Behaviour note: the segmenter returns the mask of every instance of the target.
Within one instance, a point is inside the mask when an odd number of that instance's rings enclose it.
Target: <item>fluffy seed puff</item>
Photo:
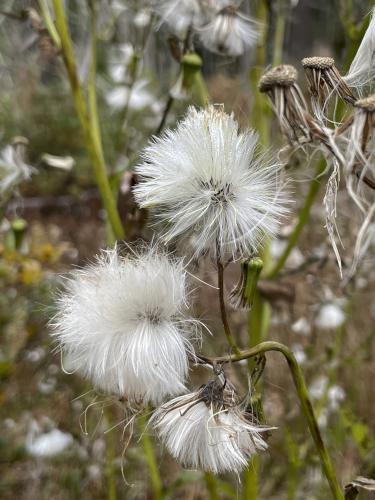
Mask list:
[[[134,191],[137,202],[142,207],[154,208],[156,217],[165,223],[161,236],[165,243],[181,238],[190,240],[195,257],[209,253],[214,257],[223,260],[227,258],[237,259],[251,255],[261,243],[265,235],[273,235],[277,230],[280,219],[286,212],[287,197],[280,181],[280,164],[275,160],[269,159],[270,154],[257,154],[258,135],[249,129],[241,132],[234,117],[225,113],[221,107],[211,106],[201,111],[190,107],[185,118],[178,124],[176,130],[168,130],[160,137],[153,138],[143,153],[144,163],[137,166],[136,170],[140,180]]]
[[[217,380],[209,383],[196,392],[180,396],[165,404],[156,410],[151,420],[160,438],[174,458],[187,468],[203,470],[218,474],[226,472],[240,473],[243,469],[247,467],[249,458],[258,452],[266,449],[267,445],[260,433],[270,430],[270,427],[262,427],[256,424],[252,415],[236,405],[236,397],[232,390],[224,389],[221,383]]]
[[[184,317],[187,301],[186,274],[181,260],[173,260],[153,249],[133,257],[120,257],[116,249],[103,252],[94,263],[81,270],[74,271],[58,301],[58,312],[52,323],[53,335],[66,355],[71,366],[93,382],[96,388],[125,398],[131,401],[158,404],[168,396],[180,395],[185,389],[184,382],[188,372],[188,355],[194,352],[189,340],[194,332],[195,321]]]

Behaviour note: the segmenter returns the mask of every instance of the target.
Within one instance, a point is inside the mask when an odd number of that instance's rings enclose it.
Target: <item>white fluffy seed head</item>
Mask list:
[[[259,23],[251,18],[238,11],[233,7],[229,6],[222,9],[213,17],[211,21],[199,29],[200,38],[204,46],[210,51],[221,54],[231,56],[239,56],[244,53],[247,49],[255,47],[259,37]]]
[[[194,352],[188,339],[191,335],[193,322],[183,316],[187,303],[186,274],[181,260],[173,260],[153,249],[133,257],[122,258],[115,249],[103,252],[92,265],[72,273],[58,301],[58,312],[52,322],[53,335],[74,368],[92,381],[96,388],[119,395],[131,401],[159,404],[166,396],[179,394],[185,390],[184,382],[188,372],[188,352]]]
[[[171,30],[178,35],[184,36],[190,27],[200,25],[205,19],[205,4],[204,0],[158,0],[155,5],[155,10],[160,17],[160,23],[166,23]]]
[[[226,114],[221,107],[210,106],[202,111],[190,107],[185,118],[178,124],[176,130],[168,130],[161,137],[153,139],[143,153],[144,163],[135,167],[141,181],[134,189],[136,199],[141,207],[155,208],[155,216],[166,224],[160,236],[167,243],[175,239],[188,239],[193,248],[195,257],[208,253],[222,259],[247,257],[259,247],[265,235],[272,235],[277,231],[280,219],[287,211],[286,207],[287,197],[282,191],[280,180],[280,164],[264,155],[257,154],[258,135],[250,129],[240,133],[238,124],[232,115]]]
[[[364,87],[374,85],[375,81],[375,7],[373,7],[368,27],[356,54],[352,62],[348,74],[343,78],[350,87],[355,87],[360,96]]]
[[[248,466],[248,460],[255,454],[266,449],[267,445],[261,436],[262,432],[269,430],[269,428],[259,426],[252,422],[249,415],[234,405],[221,404],[214,398],[211,402],[209,397],[202,397],[202,392],[210,387],[206,386],[203,390],[178,397],[159,408],[154,414],[151,420],[159,436],[173,457],[185,467],[212,472],[216,474],[230,472],[239,473]]]

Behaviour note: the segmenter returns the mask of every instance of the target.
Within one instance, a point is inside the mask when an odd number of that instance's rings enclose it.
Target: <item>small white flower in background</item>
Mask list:
[[[119,86],[115,87],[106,93],[105,96],[106,101],[109,106],[116,110],[121,109],[128,105],[130,110],[138,111],[151,106],[155,101],[155,97],[147,88],[149,81],[144,79],[141,79],[136,82],[132,88],[125,86]]]
[[[14,138],[13,144],[7,146],[0,151],[0,195],[4,196],[6,194],[10,192],[18,186],[21,182],[29,180],[34,173],[36,173],[36,169],[29,165],[25,161],[25,148],[27,144],[27,140],[24,137]]]
[[[287,268],[295,269],[303,265],[305,260],[303,255],[301,251],[298,247],[294,247],[290,253],[285,264]],[[279,239],[275,239],[271,241],[270,247],[270,251],[272,258],[276,260],[280,258],[284,252],[287,246],[288,241]]]
[[[161,439],[173,457],[185,467],[207,471],[217,474],[227,472],[239,473],[248,466],[248,459],[258,452],[266,449],[267,445],[260,434],[271,429],[267,427],[262,427],[255,423],[252,415],[236,406],[235,396],[232,390],[223,389],[222,383],[216,380],[209,383],[196,392],[177,397],[156,410],[151,420]]]
[[[130,43],[122,43],[124,44],[119,44],[111,48],[110,54],[108,58],[107,66],[109,75],[114,82],[119,83],[125,81],[127,69],[133,58],[135,53],[134,46]]]
[[[292,351],[296,359],[296,360],[299,364],[303,364],[306,361],[307,357],[304,349],[302,345],[300,344],[294,344],[292,347]]]
[[[95,387],[121,396],[131,401],[158,404],[167,396],[179,394],[185,390],[184,382],[188,372],[188,353],[193,354],[193,349],[188,339],[192,336],[195,322],[182,316],[187,304],[186,274],[182,260],[172,259],[152,249],[136,256],[120,257],[116,249],[103,252],[94,263],[81,270],[74,271],[66,283],[66,289],[58,300],[58,313],[52,321],[53,335],[66,355],[69,365],[92,381]]]
[[[332,329],[336,329],[343,325],[346,319],[346,315],[340,306],[334,303],[329,303],[323,305],[320,309],[317,317],[315,323],[318,328],[327,330]]]
[[[333,385],[329,388],[328,393],[328,402],[329,410],[331,411],[335,411],[339,408],[341,403],[345,400],[346,395],[344,390],[341,386],[335,385]]]
[[[302,317],[292,324],[291,328],[293,332],[304,336],[309,336],[311,332],[311,326],[309,322],[305,317]]]
[[[200,38],[204,46],[210,51],[225,55],[234,56],[239,56],[244,53],[247,49],[255,47],[259,37],[259,23],[236,9],[236,8],[230,5],[219,10],[210,21],[198,30]]]
[[[322,398],[326,392],[328,387],[329,382],[328,378],[324,375],[322,375],[316,378],[312,383],[309,388],[309,392],[312,398],[318,400]]]
[[[277,231],[281,217],[286,214],[287,196],[282,191],[280,179],[281,167],[276,160],[257,154],[258,135],[252,130],[239,131],[239,126],[233,116],[225,113],[221,107],[211,106],[201,111],[190,107],[185,118],[178,124],[176,130],[168,130],[160,137],[154,137],[143,153],[144,163],[137,166],[136,170],[140,180],[134,190],[136,199],[140,206],[155,208],[155,217],[167,223],[160,237],[167,243],[178,238],[190,239],[195,257],[207,253],[223,260],[226,257],[236,259],[249,256],[258,248],[266,235],[273,235]]]
[[[71,171],[75,164],[75,161],[73,157],[69,156],[59,156],[53,155],[46,153],[44,153],[41,157],[41,161],[50,167],[56,168],[67,171]]]
[[[36,457],[51,457],[61,453],[70,445],[73,443],[73,435],[63,432],[56,428],[46,433],[41,433],[40,427],[36,422],[32,422],[29,432],[26,439],[26,449],[29,454]]]
[[[142,9],[137,12],[133,19],[134,24],[139,28],[143,28],[149,25],[151,20],[151,12],[149,9],[145,8],[146,9]]]

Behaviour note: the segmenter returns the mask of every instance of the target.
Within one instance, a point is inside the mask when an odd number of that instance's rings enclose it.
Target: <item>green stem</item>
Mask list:
[[[218,257],[217,261],[218,275],[218,288],[219,298],[221,317],[227,341],[232,351],[239,355],[240,351],[236,344],[231,332],[227,315],[226,310],[224,294],[224,269],[223,265]]]
[[[263,72],[266,65],[266,47],[267,31],[265,31],[263,38],[258,45],[256,51],[256,59],[254,67],[250,70],[250,86],[252,90],[254,98],[254,102],[251,117],[251,125],[259,134],[260,141],[263,145],[267,145],[269,142],[269,128],[268,117],[270,114],[270,110],[266,100],[264,99],[262,95],[257,89],[259,79]],[[268,9],[265,1],[259,1],[256,11],[256,18],[265,26],[267,26],[268,20]]]
[[[219,495],[217,489],[216,480],[215,476],[211,473],[206,472],[204,475],[207,491],[208,491],[210,500],[219,500]]]
[[[59,49],[61,48],[61,41],[59,35],[53,22],[53,21],[48,4],[46,0],[39,0],[39,5],[42,17],[45,25],[56,47]]]
[[[95,177],[108,218],[116,238],[123,239],[125,235],[112,191],[107,177],[105,164],[98,137],[99,131],[95,124],[95,119],[89,116],[82,88],[78,77],[72,42],[70,36],[64,11],[63,2],[60,0],[53,0],[53,4],[55,13],[57,30],[60,37],[62,53],[64,61],[67,71],[75,106],[76,111],[81,127],[86,148],[88,152],[92,165]]]
[[[234,362],[247,359],[271,351],[277,351],[282,353],[288,364],[304,416],[306,420],[320,458],[323,471],[328,481],[331,490],[332,496],[335,500],[344,500],[344,496],[339,484],[329,455],[321,436],[316,417],[310,399],[302,371],[291,350],[284,345],[280,343],[272,341],[265,341],[250,349],[245,350],[237,354],[214,358],[206,358],[209,362],[224,363]]]
[[[197,71],[194,77],[193,92],[196,99],[199,105],[203,107],[207,106],[210,102],[210,99],[208,90],[201,71]]]
[[[114,436],[112,432],[108,432],[106,436],[107,459],[106,470],[107,483],[108,493],[108,500],[116,500],[117,496],[116,489],[116,484],[114,463],[115,455],[115,449]],[[108,427],[111,427],[113,418],[111,408],[106,408],[106,419]]]
[[[145,457],[148,465],[152,488],[153,490],[153,500],[161,500],[163,497],[163,492],[162,483],[158,468],[151,438],[147,430],[147,423],[146,418],[144,415],[140,418],[140,422],[142,434],[142,440],[144,451]]]
[[[272,279],[276,278],[283,267],[291,252],[295,246],[302,231],[307,222],[308,222],[311,208],[318,193],[320,185],[320,176],[324,171],[326,167],[325,160],[323,159],[318,162],[314,177],[311,182],[310,187],[303,206],[300,212],[298,222],[290,237],[286,248],[281,256],[271,271],[266,275],[265,279]]]
[[[278,10],[276,18],[276,25],[274,39],[274,46],[273,59],[272,63],[274,67],[282,63],[283,55],[284,38],[285,30],[285,14],[283,5],[281,0],[278,0]]]
[[[298,446],[294,441],[292,436],[288,428],[285,433],[286,446],[288,451],[289,464],[288,471],[287,499],[288,500],[294,500],[296,495],[298,483],[298,473],[300,465],[299,452]]]
[[[257,498],[258,490],[258,484],[259,462],[258,457],[254,457],[249,463],[248,467],[245,472],[244,476],[243,495],[243,500],[252,500]]]

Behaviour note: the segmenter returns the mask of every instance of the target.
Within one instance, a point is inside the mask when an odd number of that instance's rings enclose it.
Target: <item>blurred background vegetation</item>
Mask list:
[[[155,498],[140,441],[141,430],[136,427],[132,441],[122,456],[129,429],[123,431],[125,415],[120,403],[94,394],[82,379],[62,373],[59,353],[54,352],[46,324],[53,311],[53,302],[59,283],[59,275],[93,257],[107,242],[105,217],[81,134],[61,57],[57,49],[36,28],[35,21],[24,13],[31,7],[39,12],[39,2],[28,0],[2,0],[0,9],[0,166],[6,162],[6,147],[20,137],[27,139],[25,163],[33,167],[31,180],[22,183],[0,202],[0,408],[1,416],[0,449],[0,497],[4,499],[52,499]],[[326,442],[343,485],[359,475],[375,478],[375,391],[374,376],[375,272],[371,250],[351,284],[342,285],[324,227],[323,187],[309,221],[274,290],[263,290],[270,326],[268,337],[291,346],[303,367]],[[112,187],[120,187],[118,206],[129,240],[151,236],[145,227],[146,215],[136,209],[130,190],[134,180],[131,170],[148,138],[157,130],[168,99],[168,91],[177,78],[178,64],[171,55],[168,29],[164,26],[155,31],[152,13],[139,1],[98,0],[97,90],[105,159]],[[266,26],[259,48],[236,59],[214,55],[198,45],[197,50],[203,60],[203,73],[212,102],[224,104],[227,111],[233,111],[242,125],[258,127],[264,144],[278,149],[283,143],[266,99],[257,92],[257,80],[267,66],[281,62],[294,64],[301,71],[300,58],[312,55],[331,55],[345,72],[363,34],[363,20],[373,3],[365,0],[243,0],[242,10],[262,19]],[[289,374],[279,356],[271,354],[263,377],[264,409],[269,424],[279,427],[270,438],[268,451],[252,464],[245,484],[232,477],[221,477],[211,488],[211,478],[199,472],[183,471],[158,445],[154,448],[163,486],[163,498],[328,499],[329,493],[315,450],[301,415]],[[89,18],[86,0],[65,0],[81,78],[87,78],[90,55]],[[344,189],[338,197],[338,217],[344,248],[352,248],[358,222]],[[220,332],[215,294],[207,288],[196,297],[195,313],[215,332]],[[315,166],[296,161],[289,167],[294,177],[295,215],[304,198]],[[269,250],[273,259],[281,255],[296,220],[292,215]],[[239,343],[246,346],[248,319],[245,314],[233,311],[231,315]],[[205,340],[203,351],[221,354],[227,349],[221,335]],[[166,122],[172,127],[190,101],[174,101]],[[211,264],[207,263],[197,271],[204,280],[216,280]],[[44,453],[41,439],[48,437],[56,447]],[[199,384],[203,375],[198,371],[193,374],[193,384]],[[231,279],[234,283],[237,271],[233,269]]]

